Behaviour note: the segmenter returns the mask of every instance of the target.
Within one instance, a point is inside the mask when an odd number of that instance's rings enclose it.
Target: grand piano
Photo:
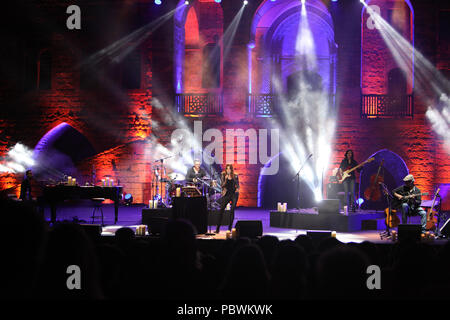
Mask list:
[[[49,203],[51,211],[51,219],[52,223],[56,223],[56,206],[58,202],[70,199],[81,199],[104,198],[114,201],[115,217],[114,224],[116,224],[118,220],[118,207],[122,192],[122,186],[105,187],[99,186],[78,186],[58,185],[53,186],[45,186],[43,189],[43,197],[45,201]]]

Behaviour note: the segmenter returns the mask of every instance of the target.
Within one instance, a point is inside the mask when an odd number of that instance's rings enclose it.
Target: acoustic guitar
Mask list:
[[[336,176],[338,183],[342,184],[350,175],[354,170],[356,170],[365,164],[375,160],[374,157],[368,159],[362,163],[354,167],[343,172],[341,176],[340,171],[339,169]]]
[[[390,213],[389,210],[389,208],[386,208],[385,211],[386,216],[385,223],[388,228],[393,228],[397,227],[400,223],[400,219],[399,218],[396,214],[397,210],[393,209],[392,208]]]
[[[393,202],[392,207],[397,209],[401,207],[403,203],[409,203],[410,200],[416,197],[421,196],[425,196],[430,194],[427,192],[424,193],[412,194],[404,196],[400,201],[397,197],[393,197]]]
[[[440,190],[440,188],[438,188],[435,194],[433,199],[432,204],[427,213],[427,217],[426,230],[432,230],[436,229],[437,222],[436,211],[433,210],[435,204],[436,198]]]

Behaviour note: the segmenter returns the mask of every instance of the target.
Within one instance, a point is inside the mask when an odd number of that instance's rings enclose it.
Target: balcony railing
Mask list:
[[[390,95],[381,95],[372,94],[368,95],[361,95],[361,118],[413,118],[414,110],[413,99],[413,95],[394,96]]]
[[[272,117],[274,113],[276,96],[272,94],[248,94],[248,113],[256,117]]]
[[[178,112],[183,114],[187,116],[212,116],[221,115],[223,112],[223,99],[221,94],[203,93],[184,93],[182,94],[176,94],[176,107]]]
[[[280,96],[272,94],[248,94],[248,113],[255,117],[273,117],[277,112],[281,106],[281,103],[285,100],[280,98]],[[335,95],[328,95],[328,100],[329,106],[333,109],[335,104],[334,99]]]

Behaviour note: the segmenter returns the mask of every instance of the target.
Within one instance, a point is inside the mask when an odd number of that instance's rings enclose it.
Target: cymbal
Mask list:
[[[185,180],[185,176],[182,174],[173,172],[169,174],[168,173],[169,178],[173,180]]]

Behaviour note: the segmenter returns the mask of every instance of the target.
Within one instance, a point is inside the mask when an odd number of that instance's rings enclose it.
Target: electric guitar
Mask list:
[[[359,168],[365,164],[375,160],[374,157],[368,159],[362,163],[354,167],[343,172],[341,176],[340,171],[339,169],[338,172],[336,176],[338,181],[338,183],[342,184],[350,175],[350,173]]]

